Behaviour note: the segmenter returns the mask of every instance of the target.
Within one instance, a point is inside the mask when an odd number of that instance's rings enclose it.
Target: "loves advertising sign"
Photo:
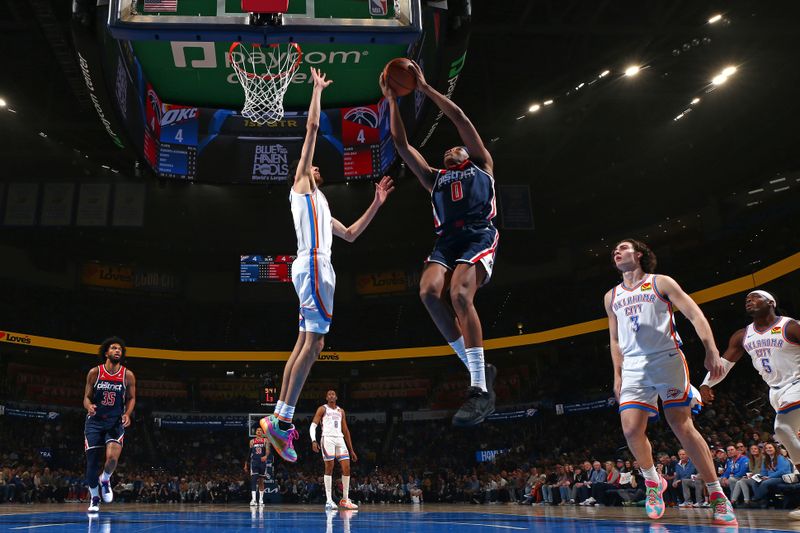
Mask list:
[[[3,331],[0,331],[0,342],[4,342],[16,344],[27,345],[31,345],[32,341],[31,337],[27,335]]]

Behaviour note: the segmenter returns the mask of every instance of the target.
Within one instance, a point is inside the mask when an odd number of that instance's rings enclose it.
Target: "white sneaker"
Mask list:
[[[692,506],[694,505],[690,502],[686,501],[687,502],[683,502],[678,505],[678,508],[682,509],[686,509],[694,507]]]
[[[788,517],[791,519],[796,520],[800,520],[800,508],[798,508],[788,513]]]
[[[326,510],[335,510],[338,508],[336,504],[336,503],[331,500],[330,500],[326,502],[325,507]]]
[[[249,504],[251,506],[257,506],[258,504],[258,502],[254,499],[252,499]]]
[[[263,499],[259,501],[258,504],[259,507],[264,507],[265,503],[264,503]]]
[[[104,502],[107,503],[111,503],[113,500],[113,491],[110,484],[110,479],[104,482],[100,481],[100,493]]]
[[[339,503],[339,504],[343,509],[350,510],[356,510],[358,509],[358,505],[354,504],[350,499],[342,499]]]
[[[88,513],[95,513],[99,512],[100,497],[98,496],[94,496],[96,497],[92,497],[90,504],[87,510]]]

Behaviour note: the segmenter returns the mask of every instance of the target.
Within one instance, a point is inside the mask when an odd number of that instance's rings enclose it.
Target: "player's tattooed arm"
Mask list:
[[[125,411],[122,417],[123,426],[126,427],[130,426],[131,422],[131,416],[136,404],[136,382],[134,374],[132,371],[126,369],[126,374],[125,378],[127,383],[126,392],[126,396]]]
[[[88,373],[85,387],[85,391],[83,401],[83,405],[87,412],[88,416],[94,416],[96,413],[96,406],[93,402],[93,390],[94,384],[97,380],[99,372],[98,367],[93,367]]]

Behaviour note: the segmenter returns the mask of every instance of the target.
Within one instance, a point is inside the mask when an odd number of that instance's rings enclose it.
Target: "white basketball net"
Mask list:
[[[230,62],[245,93],[245,100],[241,115],[259,125],[274,124],[284,117],[283,98],[297,70],[302,58],[302,51],[299,44],[289,42],[284,53],[278,45],[260,46],[234,42],[230,49]]]

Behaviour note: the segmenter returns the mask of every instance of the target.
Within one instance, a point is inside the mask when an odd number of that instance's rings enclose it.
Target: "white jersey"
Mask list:
[[[343,437],[342,426],[342,412],[341,408],[337,406],[335,409],[331,409],[327,404],[324,405],[325,411],[321,421],[322,427],[322,437]]]
[[[292,189],[289,196],[297,239],[298,257],[309,256],[321,256],[330,259],[332,239],[332,218],[327,200],[319,188],[315,188],[310,194],[298,194]]]
[[[623,356],[645,355],[680,349],[682,343],[675,328],[672,304],[669,300],[658,292],[656,274],[647,274],[636,287],[628,288],[622,282],[612,289],[611,302],[613,311],[617,319],[617,329],[619,345]]]
[[[765,382],[772,388],[781,388],[800,379],[800,345],[793,343],[786,338],[785,331],[786,324],[794,319],[787,317],[778,317],[776,322],[763,331],[756,329],[752,323],[746,327],[743,342],[743,348],[751,356],[754,367],[760,374]]]

